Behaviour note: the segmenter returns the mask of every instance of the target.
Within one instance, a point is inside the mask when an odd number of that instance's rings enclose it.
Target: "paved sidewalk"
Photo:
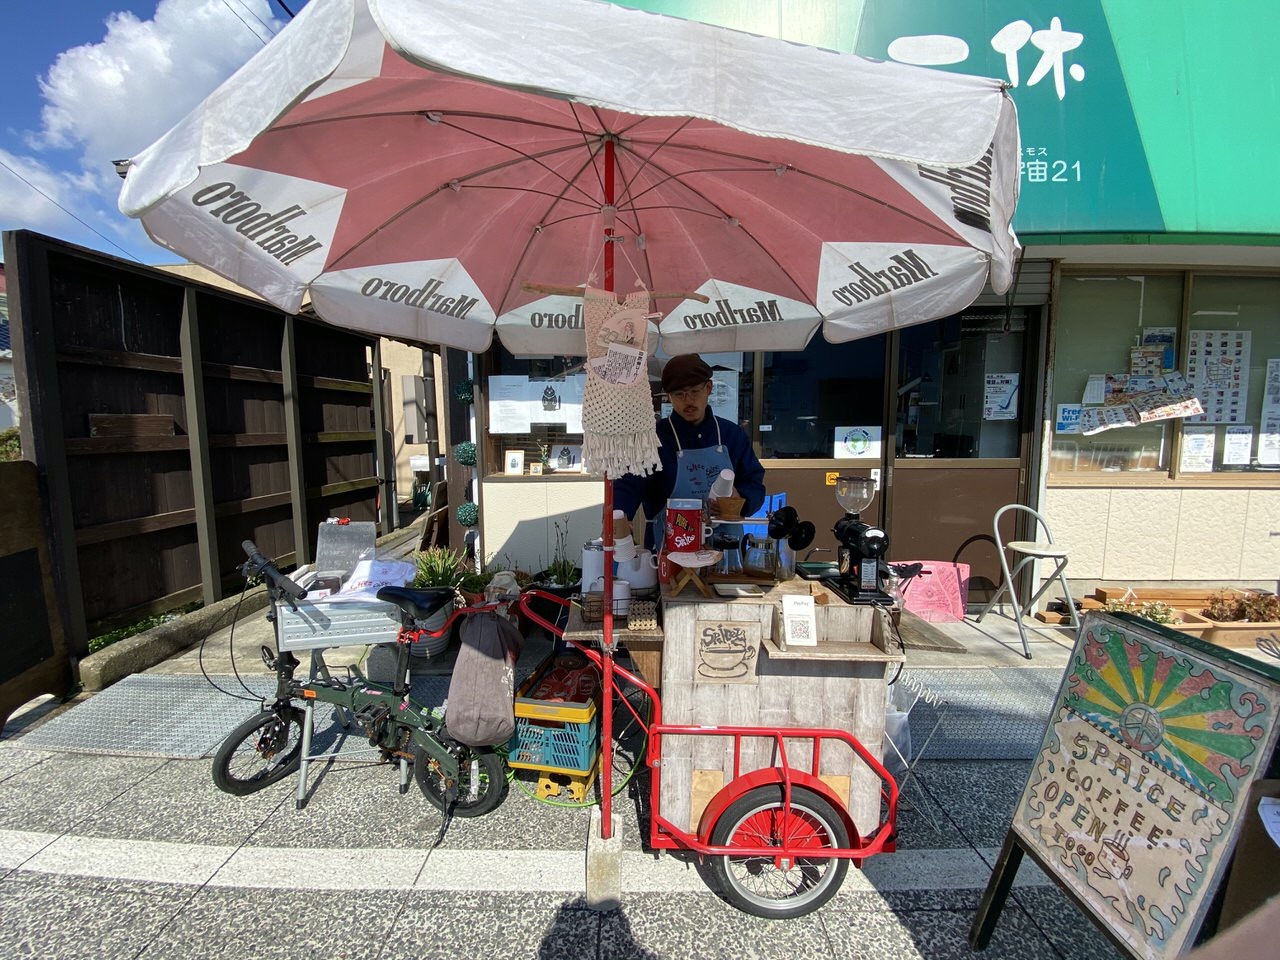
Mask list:
[[[588,810],[551,807],[533,800],[515,784],[500,809],[478,820],[454,820],[438,849],[439,814],[416,791],[399,796],[392,769],[346,762],[322,770],[304,810],[295,810],[292,780],[243,799],[221,794],[210,781],[209,762],[24,749],[22,718],[0,740],[0,947],[4,956],[171,958],[200,957],[323,958],[535,957],[540,958],[968,958],[967,932],[1029,767],[1028,760],[924,761],[899,822],[900,852],[868,860],[863,871],[852,870],[840,894],[823,911],[794,921],[766,922],[738,912],[709,892],[689,863],[643,852],[640,798],[627,792],[614,799],[623,821],[622,908],[605,914],[588,909],[582,895]],[[994,958],[1112,958],[1118,955],[1071,903],[1032,868],[1025,865],[989,949],[978,956]],[[1065,665],[1070,641],[1062,630],[1037,633],[1031,662],[1023,658],[1012,621],[990,616],[984,623],[939,626],[966,646],[966,654],[908,651],[908,671],[943,670],[976,678]],[[235,662],[246,677],[266,675],[255,650],[271,638],[260,611],[235,627]],[[209,673],[229,673],[231,631],[210,636],[202,657]],[[199,657],[193,648],[150,670],[151,675],[199,675]],[[914,805],[933,802],[934,826]]]

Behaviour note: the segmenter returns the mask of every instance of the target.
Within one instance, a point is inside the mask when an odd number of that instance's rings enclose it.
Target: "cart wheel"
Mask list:
[[[815,911],[833,897],[845,879],[849,863],[848,859],[816,857],[797,858],[787,869],[779,866],[773,858],[720,856],[707,858],[704,879],[733,906],[750,914],[769,919],[790,919]],[[828,801],[809,789],[792,786],[790,810],[784,813],[782,784],[770,784],[754,788],[732,803],[717,820],[710,836],[714,846],[781,846],[784,837],[793,845],[817,850],[849,847],[849,837],[841,817]]]

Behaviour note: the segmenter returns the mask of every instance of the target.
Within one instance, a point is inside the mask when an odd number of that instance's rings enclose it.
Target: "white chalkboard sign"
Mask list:
[[[1191,946],[1230,858],[1252,781],[1263,777],[1275,746],[1280,705],[1280,669],[1133,617],[1093,612],[1086,616],[1052,710],[1043,742],[1014,813],[1012,825],[970,935],[973,947],[985,947],[1023,852],[1028,853],[1124,951],[1145,960],[1174,957]]]

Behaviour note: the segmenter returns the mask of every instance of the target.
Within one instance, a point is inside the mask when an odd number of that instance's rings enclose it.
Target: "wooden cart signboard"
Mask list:
[[[971,932],[972,946],[985,947],[1023,852],[1029,853],[1124,951],[1145,960],[1173,957],[1190,947],[1226,868],[1253,781],[1264,776],[1276,742],[1280,691],[1280,670],[1131,616],[1090,613],[1085,620],[1053,707],[1045,737],[1016,808],[1010,830]]]

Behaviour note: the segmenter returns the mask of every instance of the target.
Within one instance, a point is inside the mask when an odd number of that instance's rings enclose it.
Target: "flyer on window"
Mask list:
[[[531,383],[526,376],[491,376],[488,380],[488,401],[489,429],[491,433],[529,433],[535,406],[541,411],[543,389],[542,385]]]
[[[1180,469],[1183,473],[1202,472],[1212,472],[1214,459],[1216,429],[1212,426],[1197,426],[1187,425],[1183,429]]]
[[[1190,333],[1188,355],[1187,376],[1204,408],[1204,414],[1194,418],[1189,422],[1204,423],[1238,423],[1244,421],[1248,398],[1248,376],[1250,365],[1251,331],[1238,330],[1195,330]]]
[[[1148,327],[1143,329],[1142,342],[1142,347],[1159,347],[1162,352],[1162,369],[1169,370],[1173,368],[1175,360],[1174,353],[1174,346],[1176,334],[1176,327]]]
[[[988,421],[1001,420],[1016,420],[1018,415],[1017,401],[1018,397],[1019,373],[987,373],[985,380],[983,419]]]
[[[1258,462],[1262,465],[1275,466],[1280,464],[1280,359],[1271,358],[1267,362],[1258,450]]]
[[[1246,425],[1231,425],[1226,428],[1222,464],[1227,465],[1247,465],[1251,463],[1253,440],[1253,427]]]

